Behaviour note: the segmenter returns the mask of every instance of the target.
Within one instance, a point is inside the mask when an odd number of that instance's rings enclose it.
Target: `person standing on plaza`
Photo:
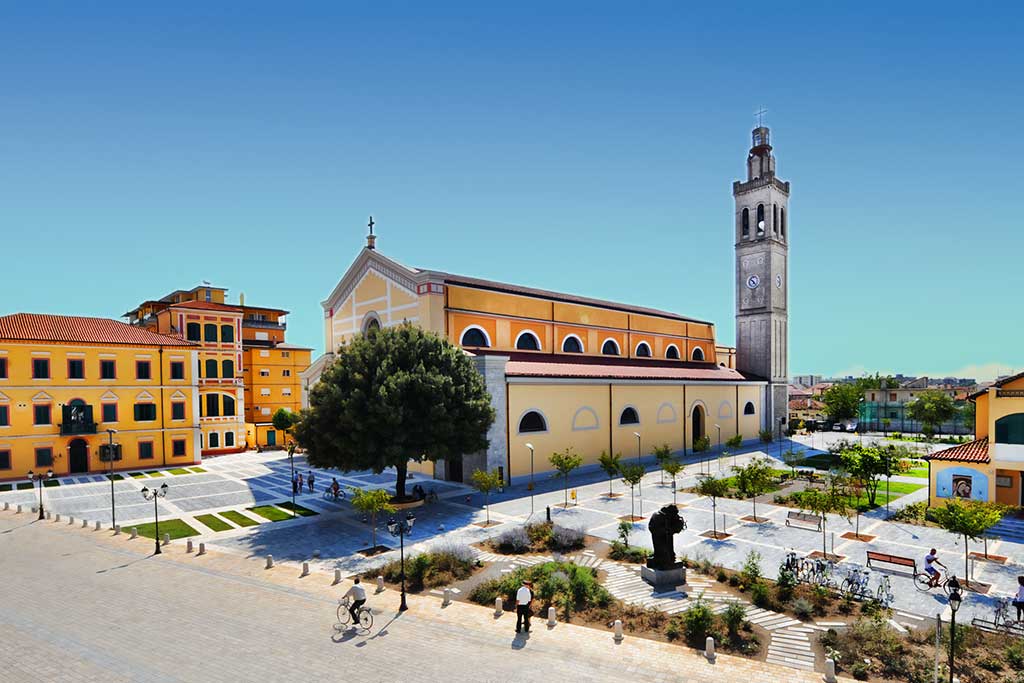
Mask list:
[[[1024,576],[1018,576],[1018,589],[1012,604],[1016,608],[1017,616],[1017,622],[1021,622],[1024,615]]]
[[[315,491],[314,487],[315,477],[315,472],[309,472],[307,479],[309,492],[314,493]]]
[[[298,473],[293,477],[292,481],[293,495],[297,495],[299,491],[299,484]]]
[[[532,582],[524,580],[516,595],[516,610],[517,616],[516,629],[516,633],[520,633],[523,628],[527,634],[530,630],[531,604],[533,599],[532,586]]]
[[[304,478],[301,472],[297,476],[297,484],[298,492],[301,493],[304,489]]]

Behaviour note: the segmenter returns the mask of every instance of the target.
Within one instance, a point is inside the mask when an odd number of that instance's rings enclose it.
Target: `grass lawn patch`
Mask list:
[[[169,519],[171,520],[161,521],[159,525],[159,531],[161,538],[165,534],[169,534],[172,539],[177,539],[199,535],[199,532],[183,521],[179,519]],[[135,526],[139,535],[151,539],[155,539],[155,526],[152,522]]]
[[[146,471],[145,474],[150,476],[153,477],[164,476],[163,472],[155,470],[153,471]]]
[[[246,509],[270,521],[281,521],[290,519],[294,516],[290,512],[283,510],[273,505],[262,505]]]
[[[183,468],[174,468],[170,470],[169,469],[169,473],[173,475],[182,475],[191,474],[190,470]]]
[[[130,474],[131,477],[136,479],[145,478],[146,474],[142,472],[135,472]]]
[[[319,514],[319,513],[303,506],[297,504],[293,506],[296,513],[300,516],[313,516]],[[287,501],[276,505],[279,507],[291,511],[293,508],[291,501]]]
[[[111,475],[107,475],[105,476],[109,479],[107,480],[118,481],[123,480],[124,477],[120,474],[116,474]]]
[[[901,476],[915,477],[920,478],[928,478],[928,467],[922,468],[914,468],[904,473],[901,473]]]
[[[212,514],[205,514],[203,515],[197,515],[195,519],[216,532],[224,531],[233,528],[233,527],[218,517]]]
[[[194,473],[206,473],[204,472],[208,471],[201,467],[190,467],[192,468],[188,468],[188,470]]]
[[[43,481],[43,485],[47,487],[53,487],[60,486],[60,482],[55,479],[48,479]]]
[[[26,490],[26,489],[30,490],[34,488],[34,484],[27,482],[21,482],[16,485],[17,490]]]
[[[240,527],[248,527],[258,525],[259,522],[234,510],[219,512],[219,515],[232,522]]]

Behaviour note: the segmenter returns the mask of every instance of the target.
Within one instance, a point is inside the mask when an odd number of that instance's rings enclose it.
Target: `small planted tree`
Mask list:
[[[629,549],[629,541],[633,528],[633,522],[624,520],[619,523],[617,530],[618,532],[618,537],[625,547]]]
[[[789,449],[782,454],[782,458],[785,464],[791,468],[792,476],[795,480],[796,476],[796,468],[804,459],[801,454],[791,449]]]
[[[500,473],[496,471],[487,471],[478,469],[473,472],[471,479],[473,486],[483,494],[485,500],[486,522],[486,526],[490,526],[489,509],[489,496],[491,492],[500,488],[503,483]]]
[[[285,408],[281,407],[272,415],[272,424],[276,430],[284,432],[288,434],[297,420],[297,416]]]
[[[882,418],[881,422],[883,429],[883,436],[887,438],[889,428],[891,425],[891,419],[887,418]]]
[[[621,453],[610,454],[603,450],[599,459],[599,464],[603,472],[607,475],[609,482],[609,498],[616,496],[612,490],[612,480],[619,474],[621,465]]]
[[[806,490],[800,496],[801,509],[820,516],[822,521],[821,527],[823,547],[822,551],[823,557],[828,558],[826,529],[827,525],[827,514],[833,513],[842,515],[848,519],[847,505],[844,491],[840,487],[830,486],[823,490]]]
[[[742,496],[751,498],[753,505],[753,522],[761,522],[756,514],[756,498],[771,489],[772,483],[772,467],[769,458],[755,458],[745,465],[733,468],[736,473],[736,486]]]
[[[696,453],[706,452],[710,449],[711,445],[710,437],[706,435],[694,440],[693,445],[693,451]]]
[[[933,510],[933,518],[938,525],[951,533],[964,536],[965,545],[965,561],[964,584],[968,584],[969,570],[969,540],[979,540],[984,534],[987,529],[999,522],[1004,513],[1004,509],[999,505],[977,501],[950,499],[945,506]]]
[[[643,466],[633,463],[628,464],[623,464],[620,469],[620,473],[623,483],[630,488],[631,502],[631,521],[636,519],[634,504],[635,498],[634,494],[636,486],[640,483],[645,473]]]
[[[701,495],[711,498],[713,509],[713,534],[715,539],[718,540],[717,523],[717,498],[727,495],[729,488],[728,482],[724,479],[716,478],[712,476],[708,476],[700,480],[696,490]]]
[[[661,484],[663,487],[664,483],[665,465],[668,461],[673,459],[672,451],[667,443],[653,449],[653,453],[661,471]]]
[[[382,512],[393,513],[396,508],[390,504],[391,495],[384,489],[363,489],[356,487],[351,487],[353,508],[362,513],[369,516],[372,530],[372,551],[376,550],[377,546],[376,539],[376,531],[377,515]]]
[[[915,399],[906,405],[906,415],[913,420],[921,422],[923,426],[922,431],[929,436],[934,434],[936,427],[940,427],[942,423],[951,420],[957,413],[954,400],[948,394],[936,389],[928,389],[919,393]]]
[[[578,468],[582,465],[582,457],[576,453],[570,446],[563,451],[552,453],[549,457],[550,462],[556,471],[553,476],[561,476],[563,479],[565,499],[564,508],[568,508],[568,478],[572,471]]]
[[[763,429],[759,431],[759,437],[762,443],[770,444],[774,439],[774,432],[770,429]]]
[[[738,433],[725,441],[725,445],[731,449],[737,449],[741,447],[743,442],[743,435]]]
[[[685,467],[681,462],[674,458],[669,458],[662,466],[663,471],[669,475],[672,483],[673,499],[673,504],[676,504],[677,490],[676,480],[682,473]]]

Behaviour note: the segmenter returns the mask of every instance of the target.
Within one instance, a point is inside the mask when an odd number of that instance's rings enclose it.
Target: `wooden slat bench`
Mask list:
[[[867,566],[871,568],[873,562],[887,563],[912,569],[914,576],[918,573],[915,559],[879,552],[867,551]]]
[[[821,531],[822,525],[822,520],[820,516],[812,514],[795,511],[787,512],[786,526],[795,526],[794,523],[807,526],[803,527],[797,528],[810,528],[812,525],[817,531]]]

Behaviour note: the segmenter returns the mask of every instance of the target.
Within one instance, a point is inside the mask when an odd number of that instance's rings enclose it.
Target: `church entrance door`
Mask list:
[[[692,423],[691,428],[693,442],[697,441],[705,436],[705,420],[703,407],[698,405],[693,408],[692,415]]]

